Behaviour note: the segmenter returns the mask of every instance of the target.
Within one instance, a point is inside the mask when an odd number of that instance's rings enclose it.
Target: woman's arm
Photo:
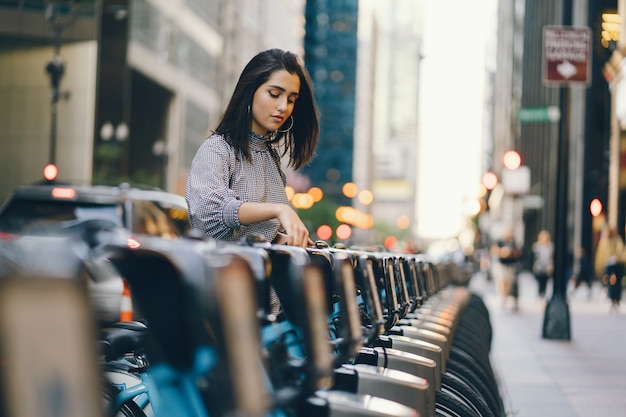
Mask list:
[[[229,187],[229,181],[235,159],[230,147],[221,137],[214,135],[205,141],[198,150],[192,162],[188,176],[185,195],[189,211],[189,220],[193,229],[214,238],[223,239],[232,236],[233,230],[239,227],[237,212],[241,202]]]

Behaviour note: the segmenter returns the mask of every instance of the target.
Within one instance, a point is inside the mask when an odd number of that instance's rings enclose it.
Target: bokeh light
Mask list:
[[[397,244],[397,238],[394,236],[388,236],[384,241],[384,245],[387,250],[391,250],[395,248]]]
[[[314,202],[316,203],[320,201],[323,197],[323,192],[321,188],[317,187],[312,187],[306,192],[312,197]]]
[[[288,186],[285,187],[285,189],[287,196],[288,201],[291,201],[295,193],[295,192],[294,188],[288,185]]]
[[[313,197],[307,193],[295,193],[292,198],[291,201],[294,207],[298,209],[308,209],[312,207],[314,203]]]
[[[404,230],[408,228],[410,224],[410,220],[408,216],[404,215],[399,215],[396,220],[396,224],[399,229]]]
[[[520,167],[521,165],[521,158],[520,154],[516,151],[512,150],[506,151],[503,157],[503,161],[504,165],[507,169],[514,170]]]
[[[56,165],[51,163],[45,166],[43,171],[43,175],[45,179],[49,181],[53,181],[57,177],[58,173],[58,169]]]
[[[496,186],[498,182],[498,178],[496,174],[493,172],[489,171],[489,172],[484,173],[482,177],[482,183],[485,187],[488,190],[492,190]]]
[[[344,240],[348,239],[351,235],[352,234],[352,230],[350,226],[346,224],[342,224],[338,226],[336,230],[336,234],[339,239]]]
[[[342,190],[343,193],[346,197],[351,198],[355,197],[358,193],[358,189],[357,185],[352,182],[348,182],[343,185]]]
[[[603,207],[602,203],[598,198],[594,198],[590,203],[590,213],[591,213],[593,217],[599,216],[602,212]]]
[[[363,190],[359,192],[358,197],[359,202],[364,205],[368,205],[372,203],[374,199],[374,196],[371,190]]]
[[[316,231],[316,232],[318,239],[325,240],[329,240],[332,236],[332,230],[331,226],[325,224],[320,226],[319,226]]]
[[[485,201],[481,199],[471,199],[466,201],[465,201],[463,205],[464,213],[468,216],[473,217],[477,215],[482,211],[483,207],[481,203]]]

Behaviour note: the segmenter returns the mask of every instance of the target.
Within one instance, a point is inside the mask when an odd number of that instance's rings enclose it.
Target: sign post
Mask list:
[[[557,188],[555,221],[553,294],[546,306],[542,332],[542,337],[548,339],[571,340],[571,332],[569,308],[566,295],[567,281],[567,266],[568,234],[567,227],[568,175],[569,167],[568,163],[570,134],[569,117],[569,89],[572,84],[590,84],[590,66],[591,34],[588,27],[555,26],[545,26],[543,32],[543,67],[544,85],[560,87],[559,100],[561,114],[557,155]],[[572,7],[572,0],[563,0],[563,23],[571,23]]]
[[[559,122],[561,115],[560,110],[558,106],[549,106],[545,107],[530,107],[522,108],[518,111],[517,118],[520,123],[532,123],[555,122]]]
[[[591,39],[591,33],[589,27],[555,26],[544,26],[543,33],[543,80],[546,85],[553,85],[579,83],[588,85],[590,81]]]

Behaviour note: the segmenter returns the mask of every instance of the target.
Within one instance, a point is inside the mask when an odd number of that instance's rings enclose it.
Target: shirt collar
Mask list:
[[[265,135],[264,136],[260,135],[253,131],[251,131],[249,135],[249,150],[262,151],[267,150],[269,145],[272,138],[272,132]]]

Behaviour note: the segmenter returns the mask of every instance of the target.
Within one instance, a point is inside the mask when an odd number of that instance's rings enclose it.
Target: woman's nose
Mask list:
[[[281,111],[285,111],[287,107],[287,99],[285,98],[281,98],[278,100],[277,109]]]

